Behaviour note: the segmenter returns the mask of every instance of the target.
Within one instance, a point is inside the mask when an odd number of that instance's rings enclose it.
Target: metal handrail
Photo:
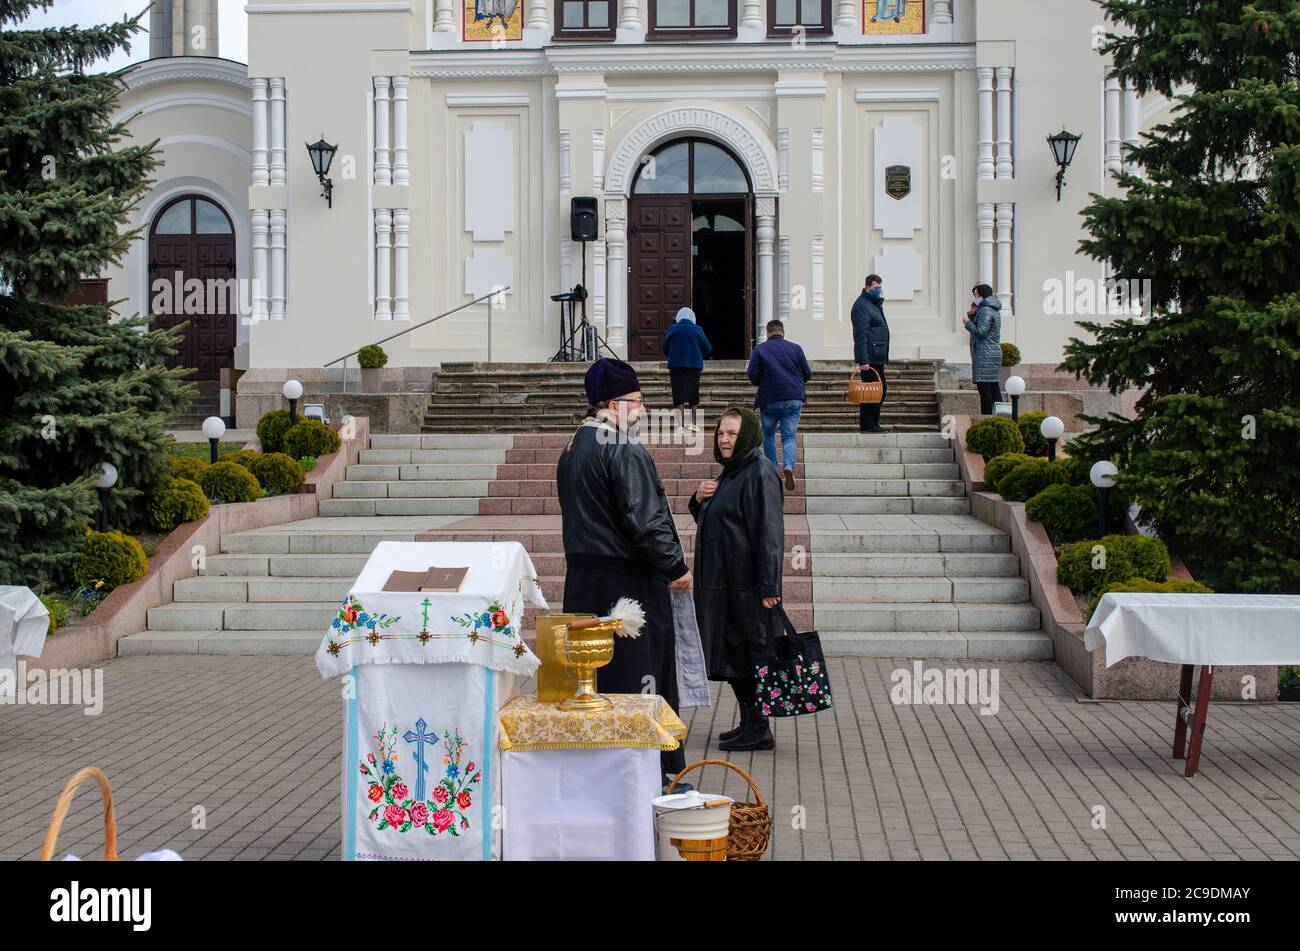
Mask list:
[[[345,360],[357,354],[366,346],[379,345],[423,327],[438,320],[481,302],[498,296],[511,289],[509,284],[420,323],[406,328],[392,335],[366,345],[322,365],[322,370],[344,360],[343,373],[343,392],[347,394],[347,368]],[[488,353],[488,362],[491,362],[491,336],[492,304],[488,305],[487,343]]]

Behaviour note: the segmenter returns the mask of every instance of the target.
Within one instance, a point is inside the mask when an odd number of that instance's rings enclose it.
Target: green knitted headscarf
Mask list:
[[[736,411],[741,417],[741,424],[734,450],[730,459],[724,459],[718,445],[717,426],[715,429],[713,453],[716,461],[728,469],[746,459],[752,450],[761,448],[763,437],[761,426],[758,416],[750,409],[733,404],[723,416]],[[723,421],[720,417],[718,425]]]

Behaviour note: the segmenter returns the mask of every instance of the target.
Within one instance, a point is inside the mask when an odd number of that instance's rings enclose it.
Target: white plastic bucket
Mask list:
[[[692,791],[684,793],[662,796],[653,800],[658,848],[658,860],[663,861],[725,861],[731,806],[734,801],[729,797]]]

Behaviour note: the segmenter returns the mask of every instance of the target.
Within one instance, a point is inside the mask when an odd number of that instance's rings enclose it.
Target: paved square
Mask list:
[[[1000,709],[985,717],[974,707],[893,705],[890,674],[910,661],[834,658],[829,666],[837,707],[816,716],[776,722],[777,752],[733,755],[756,778],[776,817],[771,857],[778,859],[1300,859],[1300,704],[1215,704],[1207,732],[1200,774],[1189,781],[1170,757],[1172,703],[1081,701],[1072,683],[1052,664],[1023,663],[999,665]],[[339,759],[342,721],[338,685],[321,681],[309,657],[157,656],[119,659],[106,664],[104,711],[99,717],[84,716],[79,708],[0,706],[0,859],[35,858],[60,787],[79,766],[96,765],[107,771],[116,793],[120,852],[126,859],[160,847],[173,847],[187,859],[336,859],[339,855]],[[83,787],[60,837],[58,853],[91,858],[103,853],[97,789]],[[719,756],[713,736],[734,723],[734,702],[726,689],[713,710],[686,711],[691,730],[687,761]],[[747,789],[733,772],[710,767],[698,784],[742,799]],[[192,817],[201,812],[207,828],[192,829]],[[1100,806],[1106,828],[1093,828]]]

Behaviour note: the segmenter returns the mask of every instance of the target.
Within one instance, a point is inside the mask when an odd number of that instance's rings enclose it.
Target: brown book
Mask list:
[[[445,568],[431,567],[422,571],[393,571],[382,590],[388,592],[416,592],[447,593],[459,591],[468,571],[468,567]]]

